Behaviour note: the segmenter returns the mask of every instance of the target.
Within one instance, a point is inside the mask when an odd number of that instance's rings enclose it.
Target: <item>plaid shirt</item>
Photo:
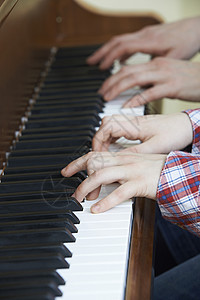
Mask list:
[[[200,184],[200,109],[186,111],[191,121],[193,129],[193,134],[192,153],[188,153],[180,151],[172,151],[168,156],[161,173],[157,191],[157,199],[162,215],[171,222],[199,236],[200,238],[200,198],[199,194]]]

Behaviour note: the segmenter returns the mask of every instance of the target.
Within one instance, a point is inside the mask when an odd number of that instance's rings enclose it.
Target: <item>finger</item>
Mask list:
[[[119,60],[123,59],[124,56],[129,57],[134,54],[138,52],[147,53],[147,54],[151,54],[155,53],[155,49],[157,49],[157,43],[153,41],[149,41],[146,37],[142,37],[142,32],[138,32],[138,33],[133,35],[131,39],[120,40],[112,49],[112,52],[111,49],[106,53],[108,54],[104,56],[101,62],[100,67],[102,69],[106,69],[110,67],[113,63],[115,59],[119,59]]]
[[[106,101],[109,101],[113,99],[121,93],[127,90],[136,86],[141,86],[158,84],[162,79],[162,75],[161,72],[157,71],[149,71],[144,72],[138,72],[131,74],[128,75],[117,82],[112,86],[111,86],[109,91],[104,94],[103,96]]]
[[[82,170],[86,170],[87,166],[87,162],[90,157],[91,157],[92,153],[92,152],[89,153],[73,161],[64,168],[61,170],[61,174],[65,177],[69,177]]]
[[[169,88],[171,88],[167,85],[161,84],[162,85],[157,85],[153,87],[149,88],[143,92],[135,96],[127,101],[123,106],[123,108],[137,107],[138,106],[144,105],[150,102],[161,99],[168,96]]]
[[[132,183],[134,182],[128,182],[120,186],[114,191],[109,195],[99,201],[91,207],[91,212],[96,214],[97,213],[105,212],[106,211],[114,207],[122,202],[127,200],[133,197],[133,196],[137,196],[138,192],[135,188],[135,184]]]
[[[150,62],[146,62],[148,63],[139,64],[132,66],[125,66],[120,69],[120,71],[115,74],[111,76],[104,82],[102,86],[99,90],[99,93],[103,95],[113,86],[115,85],[124,78],[128,78],[127,77],[139,72],[144,72],[151,71],[155,70],[155,65]]]
[[[98,198],[101,188],[101,186],[99,187],[90,193],[88,194],[86,198],[88,199],[86,200],[94,200]]]
[[[115,166],[114,167],[106,168],[103,169],[93,173],[92,175],[87,178],[79,185],[74,194],[75,198],[80,202],[90,193],[101,186],[101,185],[108,184],[119,181],[123,175],[123,170],[122,172],[123,167]]]
[[[107,53],[107,54],[102,60],[100,64],[100,69],[106,69],[110,67],[116,59],[119,59],[124,56],[124,55],[129,56],[132,54],[130,44],[131,46],[131,42],[127,42],[121,43],[121,41],[120,41],[111,49]]]
[[[111,40],[106,43],[96,51],[90,56],[88,57],[87,62],[89,64],[96,64],[98,63],[115,47],[118,42],[118,39],[112,38]]]
[[[122,136],[123,136],[123,129],[120,125],[121,123],[119,120],[119,125],[117,121],[115,122],[114,123],[111,119],[106,125],[102,124],[97,132],[94,137],[92,143],[92,149],[95,151],[107,151],[111,143],[112,143],[117,139]]]

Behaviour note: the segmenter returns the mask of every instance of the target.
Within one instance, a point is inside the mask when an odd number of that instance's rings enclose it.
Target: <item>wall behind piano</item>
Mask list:
[[[152,14],[158,14],[163,18],[165,22],[170,22],[189,17],[199,15],[200,11],[200,0],[170,0],[166,1],[162,0],[139,0],[141,1],[133,0],[100,0],[75,0],[78,2],[84,2],[91,6],[95,5],[98,9],[106,11],[121,12],[128,13],[134,12],[139,14],[145,12]],[[184,101],[176,100],[164,99],[160,101],[160,102],[156,110],[162,113],[168,113],[182,111],[183,109],[194,108],[200,107],[199,103],[195,103]],[[192,59],[200,62],[200,53]]]

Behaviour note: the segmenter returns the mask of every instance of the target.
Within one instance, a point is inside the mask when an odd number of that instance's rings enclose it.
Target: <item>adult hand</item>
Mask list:
[[[105,100],[109,101],[113,99],[122,92],[130,88],[137,86],[148,86],[142,93],[136,95],[127,102],[123,107],[132,107],[142,105],[152,101],[160,99],[164,97],[195,101],[200,101],[200,63],[191,62],[159,57],[147,63],[124,67],[117,73],[106,80],[98,93],[102,94]]]
[[[200,45],[200,17],[195,17],[167,24],[149,26],[137,32],[129,34],[125,34],[114,37],[86,60],[90,64],[95,64],[100,63],[100,68],[103,69],[109,68],[113,63],[115,59],[119,59],[123,61],[131,55],[137,52],[147,53],[153,56],[163,56],[180,59],[190,59],[195,53],[199,51]]]
[[[193,132],[190,120],[186,113],[175,113],[177,114],[165,115],[151,115],[136,117],[128,115],[115,115],[103,118],[101,126],[93,138],[93,151],[108,151],[109,145],[122,136],[129,140],[139,140],[143,143],[132,146],[123,151],[135,153],[168,153],[175,150],[180,150],[191,144],[193,139]]]
[[[166,155],[150,154],[117,153],[105,152],[91,152],[70,163],[67,167],[62,170],[62,175],[66,177],[72,176],[74,174],[79,171],[87,169],[89,177],[82,182],[74,193],[74,197],[80,202],[88,195],[89,200],[95,199],[98,197],[101,185],[111,184],[118,181],[121,185],[117,189],[91,207],[91,212],[96,213],[104,212],[120,203],[133,197],[147,197],[152,199],[156,199],[156,193],[161,171],[166,159]]]

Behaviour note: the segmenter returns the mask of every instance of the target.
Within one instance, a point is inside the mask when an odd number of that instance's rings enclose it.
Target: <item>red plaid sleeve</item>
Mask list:
[[[187,113],[191,121],[193,130],[193,140],[192,149],[192,153],[196,154],[200,154],[200,109],[196,109],[192,110],[186,110],[185,113]]]
[[[167,158],[166,162],[162,170],[158,186],[157,193],[157,199],[162,215],[169,221],[178,225],[199,236],[200,238],[200,198],[199,194],[200,178],[200,155],[196,155],[179,151],[174,151],[169,154]]]
[[[190,119],[193,130],[193,135],[192,154],[179,151],[170,152],[161,173],[157,191],[157,199],[162,215],[169,221],[178,225],[199,236],[200,238],[200,198],[199,194],[200,184],[200,109],[194,109],[185,111]]]

